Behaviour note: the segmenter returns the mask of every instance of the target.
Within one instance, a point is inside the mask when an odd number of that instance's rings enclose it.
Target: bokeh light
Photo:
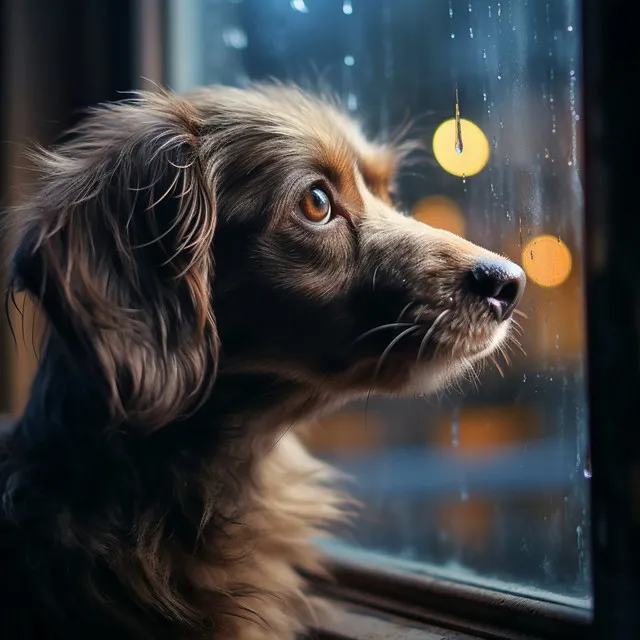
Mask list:
[[[433,138],[433,149],[436,160],[447,172],[460,177],[467,177],[477,174],[484,168],[488,161],[490,153],[489,142],[480,128],[473,122],[464,118],[460,119],[462,146],[461,153],[456,148],[456,120],[452,118],[443,122],[437,129]]]
[[[537,284],[544,287],[555,287],[565,282],[571,273],[572,263],[571,252],[558,236],[542,235],[534,238],[527,243],[523,250],[522,259],[523,267],[528,277]]]
[[[444,196],[436,195],[432,195],[421,199],[414,206],[412,210],[412,214],[415,219],[430,226],[446,230],[460,236],[464,237],[465,233],[466,223],[463,213],[455,202],[451,199]]]

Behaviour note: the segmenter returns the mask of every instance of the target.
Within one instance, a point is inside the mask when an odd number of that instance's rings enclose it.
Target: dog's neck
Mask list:
[[[91,464],[91,447],[99,447],[102,454],[105,447],[136,456],[150,456],[160,464],[186,458],[212,459],[225,454],[229,446],[263,456],[285,432],[307,416],[322,409],[329,401],[313,387],[269,373],[226,373],[224,367],[220,372],[210,395],[201,407],[192,414],[149,433],[143,426],[115,420],[109,406],[107,388],[81,358],[74,357],[52,336],[43,352],[30,399],[18,428],[29,432],[28,442],[59,450],[61,464],[67,454],[75,457],[73,467],[77,467],[77,456],[87,457],[87,465]],[[245,443],[251,443],[251,450],[247,449]]]

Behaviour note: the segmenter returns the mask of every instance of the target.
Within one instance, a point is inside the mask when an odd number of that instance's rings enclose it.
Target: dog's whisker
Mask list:
[[[405,306],[400,313],[396,321],[396,322],[400,323],[402,319],[405,314],[409,309],[410,307],[416,303],[413,299],[406,305]]]
[[[521,343],[515,336],[511,336],[511,338],[510,343],[515,344],[513,345],[517,346],[524,356],[527,356],[527,354]]]
[[[374,379],[377,379],[379,373],[387,357],[395,345],[408,335],[416,331],[420,328],[420,325],[412,325],[411,327],[401,332],[398,336],[393,339],[385,349],[379,359],[374,373]]]
[[[505,377],[503,369],[500,366],[493,356],[490,357],[492,363],[493,363],[496,368],[503,379]]]
[[[376,266],[373,273],[372,280],[372,291],[375,291],[376,282],[376,278],[379,268],[379,266]]]
[[[498,350],[499,352],[503,357],[507,366],[511,365],[508,355],[503,345]]]
[[[449,310],[445,309],[438,315],[425,335],[422,340],[419,347],[417,355],[416,360],[417,361],[421,360],[422,356],[430,338],[441,321],[449,312]]]
[[[524,319],[528,320],[529,318],[527,314],[519,309],[515,308],[513,311],[514,314],[519,316],[523,318]]]
[[[402,328],[411,326],[415,326],[414,323],[407,323],[396,322],[379,326],[367,331],[354,340],[352,344],[355,344],[376,333],[385,330],[395,328]]]

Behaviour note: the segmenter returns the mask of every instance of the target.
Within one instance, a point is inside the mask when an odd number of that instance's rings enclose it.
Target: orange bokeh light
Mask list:
[[[412,210],[412,214],[415,219],[428,225],[437,228],[446,230],[460,236],[464,236],[466,227],[464,215],[456,203],[452,200],[446,197],[438,195],[432,195],[422,199],[415,204]]]
[[[550,235],[541,235],[530,240],[524,248],[522,254],[523,267],[528,277],[537,284],[544,287],[555,287],[565,282],[571,273],[572,263],[572,257],[570,251],[560,238]]]

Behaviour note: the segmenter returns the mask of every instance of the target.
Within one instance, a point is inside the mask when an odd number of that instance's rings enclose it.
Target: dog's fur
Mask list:
[[[288,431],[293,424],[365,392],[412,393],[438,389],[495,349],[508,336],[510,320],[498,322],[485,301],[464,287],[475,262],[496,256],[462,239],[411,220],[392,209],[389,191],[404,149],[370,142],[339,109],[290,87],[266,85],[244,90],[213,87],[182,98],[161,90],[97,109],[58,150],[38,152],[39,184],[32,198],[9,214],[21,238],[13,257],[10,291],[26,290],[43,309],[49,325],[29,403],[14,431],[0,444],[0,619],[2,636],[12,640],[77,638],[162,639],[291,639],[314,619],[299,571],[323,571],[309,540],[343,517],[344,498],[331,488],[334,471],[310,456]],[[333,217],[327,225],[311,225],[297,203],[313,185],[322,187],[332,200]]]

